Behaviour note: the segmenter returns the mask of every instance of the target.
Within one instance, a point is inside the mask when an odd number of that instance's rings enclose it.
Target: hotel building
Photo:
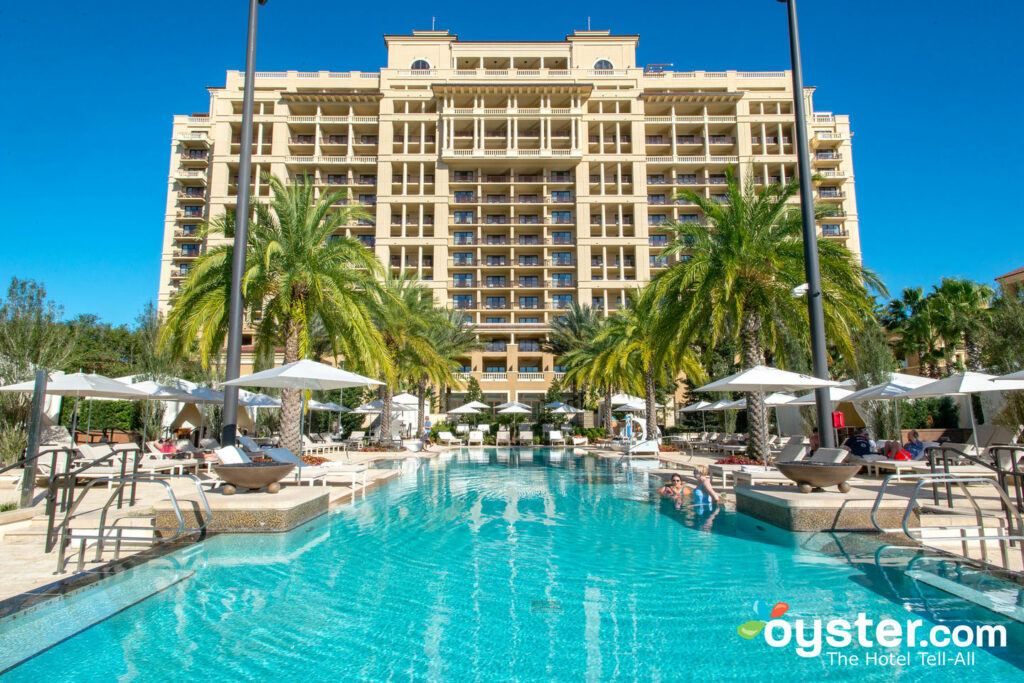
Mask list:
[[[462,41],[445,31],[415,31],[410,35],[386,35],[387,65],[378,72],[260,72],[256,73],[252,195],[267,198],[270,190],[260,176],[269,173],[290,181],[308,175],[322,192],[345,189],[375,217],[344,228],[394,271],[415,271],[442,305],[463,310],[477,327],[484,348],[464,360],[463,371],[478,380],[489,401],[536,401],[562,370],[540,346],[550,322],[576,301],[611,315],[668,262],[658,254],[669,238],[661,226],[670,221],[701,221],[699,209],[674,197],[681,187],[724,200],[726,168],[736,166],[744,183],[783,183],[797,174],[792,85],[790,72],[674,71],[663,65],[636,65],[638,36],[579,30],[557,42]],[[229,70],[224,87],[211,87],[209,113],[174,116],[158,307],[166,311],[195,258],[208,246],[198,235],[200,225],[236,203],[244,73]],[[849,117],[813,110],[813,87],[805,89],[816,199],[835,207],[832,215],[818,223],[819,235],[860,253]]]

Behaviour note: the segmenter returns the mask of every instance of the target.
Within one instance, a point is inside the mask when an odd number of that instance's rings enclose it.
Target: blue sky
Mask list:
[[[0,263],[2,291],[12,276],[41,280],[69,316],[88,312],[114,323],[129,322],[156,295],[166,194],[172,114],[207,111],[207,85],[223,85],[225,70],[243,68],[247,2],[170,3],[109,1],[101,3],[65,2],[4,3],[0,9],[0,56],[6,100],[0,111],[0,228],[5,238]],[[806,85],[817,86],[816,109],[851,115],[859,215],[866,263],[882,275],[892,292],[955,275],[985,281],[1024,264],[1022,204],[1018,176],[1023,140],[1016,129],[1024,101],[1021,76],[1024,6],[1010,0],[906,2],[801,0],[800,15]],[[641,35],[637,63],[673,62],[678,70],[775,70],[789,67],[784,6],[772,0],[678,1],[661,5],[611,2],[521,4],[435,4],[392,2],[382,5],[300,0],[271,0],[261,11],[258,70],[376,70],[385,62],[383,35],[430,27],[431,18],[463,39],[556,40],[587,25]]]

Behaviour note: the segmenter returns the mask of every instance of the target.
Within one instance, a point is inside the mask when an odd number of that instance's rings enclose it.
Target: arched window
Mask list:
[[[418,59],[413,62],[411,66],[411,70],[431,70],[431,65],[427,61],[422,59]]]
[[[610,70],[615,69],[613,65],[610,61],[605,59],[600,60],[596,61],[593,68],[596,70]]]

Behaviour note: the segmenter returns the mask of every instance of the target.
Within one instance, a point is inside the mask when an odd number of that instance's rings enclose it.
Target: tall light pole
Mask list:
[[[814,206],[813,183],[809,152],[796,5],[795,0],[777,0],[787,4],[796,125],[796,130],[806,281],[808,285],[807,298],[810,328],[813,374],[821,379],[829,379],[827,354]],[[817,422],[821,447],[835,447],[835,439],[831,424],[831,401],[828,388],[815,389]]]
[[[249,200],[249,189],[251,174],[251,154],[253,123],[256,36],[257,32],[258,6],[266,4],[267,0],[250,0],[243,98],[243,107],[240,146],[238,190],[232,264],[230,303],[225,375],[226,380],[236,379],[240,374],[240,364],[243,312],[241,281],[246,265],[248,223],[250,211]],[[226,386],[224,392],[221,440],[222,445],[234,445],[236,436],[238,405],[238,386]]]

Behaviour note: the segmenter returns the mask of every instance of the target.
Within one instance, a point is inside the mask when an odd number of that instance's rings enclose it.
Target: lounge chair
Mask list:
[[[319,480],[325,487],[327,483],[328,469],[323,467],[307,465],[297,456],[289,450],[285,448],[269,448],[264,451],[270,458],[276,462],[283,464],[295,464],[295,469],[294,476],[297,483],[307,483],[311,486]]]
[[[210,438],[204,438],[199,441],[200,447],[207,450],[215,451],[221,447],[221,444],[216,439]]]
[[[500,429],[496,432],[495,441],[495,445],[511,445],[511,440],[509,431]]]
[[[352,431],[348,437],[341,442],[347,448],[357,448],[361,446],[365,437],[365,431]]]
[[[460,445],[462,444],[461,440],[456,437],[449,431],[441,431],[438,435],[438,439],[441,444],[450,446],[453,445]]]
[[[249,436],[242,435],[237,437],[240,447],[249,455],[259,455],[263,454],[263,449]]]
[[[460,436],[468,434],[469,426],[465,424],[457,424],[456,427],[455,434]]]
[[[252,461],[242,449],[236,446],[228,446],[216,449],[215,454],[220,462],[220,464],[242,464],[251,463]]]
[[[468,445],[478,444],[482,446],[484,442],[483,432],[479,430],[474,430],[469,432],[467,440]]]
[[[555,445],[556,443],[560,445],[567,445],[567,439],[565,438],[560,430],[553,430],[548,433],[549,441],[549,445]]]
[[[485,435],[489,434],[490,432],[490,425],[488,424],[481,424],[476,427],[480,431]]]
[[[572,446],[584,446],[588,444],[588,440],[586,436],[580,435],[575,435],[570,437]]]
[[[819,448],[811,457],[809,462],[824,464],[840,464],[846,459],[849,453],[846,449],[840,448]]]
[[[517,441],[518,445],[533,445],[533,432],[530,430],[520,430]]]

